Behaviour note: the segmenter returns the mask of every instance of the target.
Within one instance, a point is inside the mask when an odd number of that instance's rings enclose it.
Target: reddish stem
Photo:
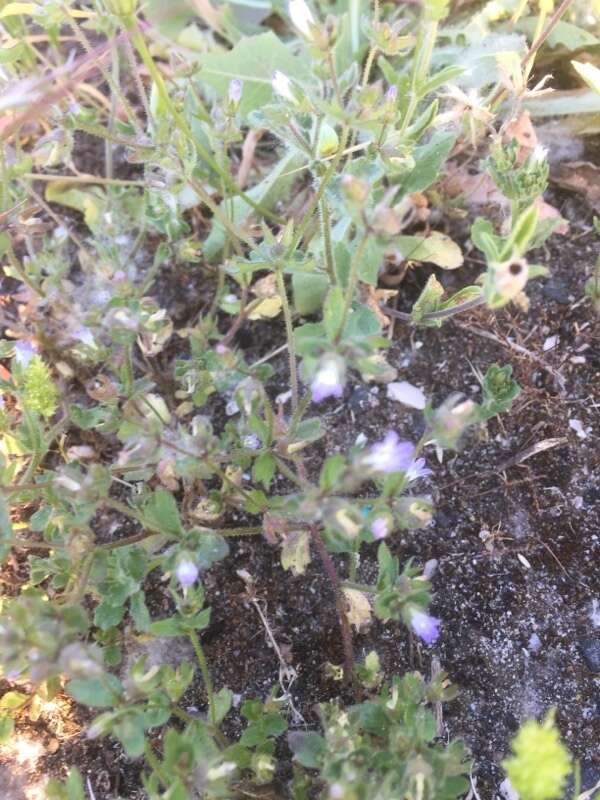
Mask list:
[[[331,583],[335,594],[337,612],[341,630],[344,655],[344,665],[343,669],[345,682],[355,684],[355,674],[354,669],[355,661],[352,634],[346,611],[345,602],[339,576],[332,558],[327,549],[317,525],[311,525],[311,534],[321,561]]]

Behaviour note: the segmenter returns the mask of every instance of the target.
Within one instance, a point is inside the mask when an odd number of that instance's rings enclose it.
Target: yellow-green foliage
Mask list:
[[[560,741],[560,735],[554,724],[554,716],[551,712],[542,724],[534,720],[530,720],[523,725],[512,744],[514,755],[509,759],[503,765],[514,788],[523,800],[554,800],[562,796],[566,778],[571,771],[571,761],[569,752]]]
[[[52,380],[49,368],[38,355],[32,357],[25,371],[23,390],[23,401],[28,410],[36,412],[45,417],[51,416],[56,410],[58,403],[58,391]]]

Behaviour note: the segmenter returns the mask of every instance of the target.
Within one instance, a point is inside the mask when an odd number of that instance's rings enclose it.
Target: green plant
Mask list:
[[[235,537],[263,536],[279,550],[282,566],[301,576],[315,555],[332,587],[343,647],[342,675],[351,692],[375,694],[347,711],[333,703],[322,707],[324,734],[313,764],[323,783],[362,798],[381,786],[379,797],[457,797],[465,787],[463,748],[438,745],[426,702],[448,697],[438,680],[429,687],[412,674],[375,693],[383,679],[376,652],[357,665],[351,628],[375,617],[401,621],[428,646],[437,640],[442,622],[430,613],[431,585],[416,563],[402,564],[383,540],[428,525],[434,512],[424,451],[458,449],[466,430],[508,410],[520,391],[508,367],[491,366],[483,378],[481,404],[454,394],[424,411],[424,432],[418,442],[405,441],[393,430],[316,462],[305,455],[325,434],[318,406],[329,398],[341,399],[351,375],[384,383],[395,372],[384,356],[389,346],[377,282],[391,259],[417,271],[424,262],[446,271],[463,265],[462,249],[442,231],[423,226],[417,209],[435,201],[433,187],[451,156],[480,146],[498,107],[498,71],[485,72],[477,98],[468,84],[468,68],[483,64],[473,49],[479,33],[462,25],[471,62],[455,65],[447,2],[428,0],[421,6],[339,3],[324,20],[301,0],[271,10],[279,25],[259,25],[237,10],[203,6],[204,26],[184,4],[165,18],[158,3],[98,0],[84,9],[69,0],[38,5],[9,3],[0,12],[11,45],[3,55],[0,257],[5,275],[18,290],[18,313],[1,345],[0,555],[14,551],[27,560],[28,580],[19,593],[2,601],[0,655],[4,676],[13,686],[2,708],[0,735],[7,738],[20,711],[39,692],[50,698],[61,692],[98,712],[87,734],[117,738],[130,758],[145,757],[144,787],[151,799],[243,796],[247,785],[267,783],[277,774],[277,739],[288,726],[289,695],[276,691],[240,705],[245,730],[236,740],[225,733],[227,716],[237,714],[229,687],[215,685],[202,634],[211,624],[204,583],[205,573],[225,558]],[[550,235],[552,226],[540,221],[535,204],[546,186],[547,163],[539,150],[522,162],[515,146],[496,137],[485,165],[512,208],[505,220],[474,220],[470,239],[486,256],[486,267],[475,283],[447,296],[436,272],[408,312],[391,312],[414,326],[441,326],[445,319],[483,304],[494,310],[515,299],[543,269],[527,263],[526,252]],[[274,396],[270,357],[254,361],[235,344],[241,327],[282,317],[290,397]],[[123,628],[142,638],[181,638],[189,642],[196,663],[150,665],[143,655],[125,669]],[[520,107],[532,54],[520,39],[511,45],[510,108]],[[89,175],[75,166],[76,142],[83,134],[104,143],[103,175]],[[160,287],[174,286],[183,272],[194,311],[178,321]],[[168,607],[163,617],[152,613],[146,592],[153,573],[164,582]],[[65,784],[51,783],[49,796],[74,800],[83,793],[81,777],[73,771]],[[361,561],[377,541],[378,571],[373,584],[361,580]],[[204,694],[199,715],[191,717],[183,702],[197,675]],[[66,32],[83,53],[71,64],[60,49]],[[128,177],[116,177],[118,157],[125,153]],[[361,766],[364,755],[377,759],[373,773]],[[310,777],[297,773],[298,798]],[[105,95],[89,82],[99,73]]]

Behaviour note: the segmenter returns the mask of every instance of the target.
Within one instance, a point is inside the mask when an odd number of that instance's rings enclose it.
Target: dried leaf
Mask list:
[[[310,541],[309,532],[306,530],[298,530],[290,532],[286,535],[282,545],[281,554],[281,561],[282,565],[285,570],[291,570],[292,574],[296,576],[304,573],[311,560],[309,543]]]
[[[362,592],[356,589],[344,588],[343,591],[347,606],[347,616],[349,623],[359,630],[361,627],[369,624],[371,620],[371,608],[368,596]]]

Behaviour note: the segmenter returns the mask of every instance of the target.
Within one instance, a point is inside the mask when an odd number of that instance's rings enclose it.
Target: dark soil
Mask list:
[[[433,647],[420,646],[400,624],[375,622],[354,640],[358,659],[376,648],[388,677],[414,668],[429,674],[435,656],[461,692],[444,710],[444,736],[465,738],[474,760],[473,776],[482,800],[495,798],[504,775],[500,765],[521,722],[530,717],[541,718],[554,706],[564,740],[583,768],[583,789],[600,781],[600,679],[596,657],[600,644],[600,327],[588,301],[583,300],[583,287],[598,254],[589,211],[562,194],[563,211],[573,222],[570,236],[556,236],[534,260],[549,266],[551,277],[528,287],[531,306],[527,313],[512,308],[495,315],[481,309],[436,329],[415,330],[397,323],[389,358],[401,378],[419,386],[438,404],[455,390],[479,398],[477,375],[494,363],[511,363],[523,390],[512,410],[465,440],[460,454],[446,454],[441,465],[427,453],[434,474],[427,489],[434,495],[437,511],[433,524],[424,531],[394,535],[388,544],[401,559],[436,560],[434,613],[443,620],[442,635]],[[235,541],[230,557],[204,576],[213,621],[203,638],[217,688],[226,685],[243,698],[266,695],[278,681],[279,663],[236,570],[245,569],[253,576],[274,636],[299,674],[291,689],[294,704],[309,726],[316,723],[315,704],[345,694],[325,673],[326,662],[341,664],[342,652],[332,591],[316,555],[305,576],[295,577],[281,569],[278,552],[260,538]],[[391,428],[416,441],[422,430],[422,416],[387,398],[384,385],[363,386],[358,378],[350,382],[344,400],[321,407],[327,437],[314,450],[314,465],[323,454],[346,450],[361,432],[372,442]],[[98,800],[143,798],[139,777],[142,762],[130,763],[115,743],[85,739],[86,716],[71,706],[66,715],[75,733],[37,763],[38,773],[63,775],[68,765],[78,765]],[[245,332],[238,336],[256,358],[276,348],[281,336],[279,321],[254,326],[252,341]],[[191,659],[186,646],[169,641],[152,644],[150,661]],[[149,590],[153,616],[166,616],[169,602],[157,582]],[[44,714],[25,731],[45,742],[57,734]],[[426,269],[407,278],[403,295],[409,308],[427,274]],[[286,386],[286,359],[274,359],[273,395]],[[375,553],[372,547],[361,563],[359,579],[369,581],[375,575]],[[191,711],[204,709],[205,699],[199,683],[186,696]],[[128,664],[143,651],[140,644],[132,641],[125,655]],[[287,797],[284,774],[270,796]],[[234,713],[227,732],[234,736],[242,726]],[[185,294],[174,292],[170,303],[177,305]]]

